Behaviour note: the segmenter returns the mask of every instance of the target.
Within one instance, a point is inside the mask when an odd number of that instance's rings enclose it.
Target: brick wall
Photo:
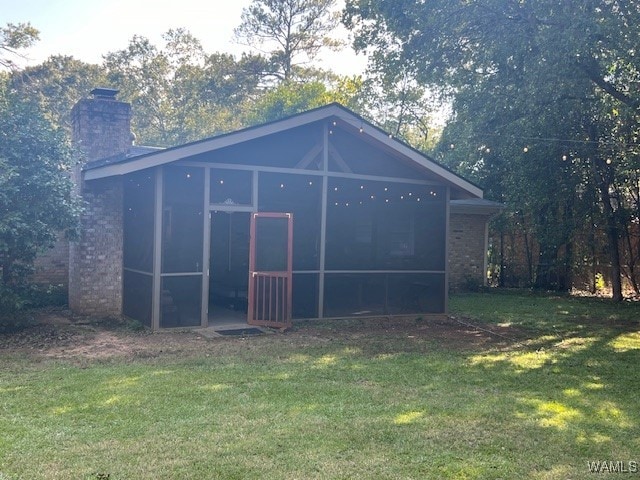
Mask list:
[[[486,253],[485,248],[485,227],[488,217],[485,215],[456,213],[452,212],[450,216],[449,249],[449,285],[452,290],[474,286],[483,286],[485,277],[484,264]]]
[[[80,239],[70,243],[69,287],[69,306],[75,312],[88,315],[120,315],[122,311],[123,243],[122,181],[117,177],[85,183],[82,193],[85,209],[81,219]]]

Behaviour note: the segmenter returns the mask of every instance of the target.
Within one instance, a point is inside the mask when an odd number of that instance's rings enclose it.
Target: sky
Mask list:
[[[100,63],[104,54],[125,48],[134,35],[144,36],[157,46],[162,46],[161,34],[171,29],[185,28],[201,41],[206,53],[225,52],[237,55],[249,48],[233,42],[233,29],[239,25],[243,8],[251,4],[250,0],[181,0],[177,1],[153,0],[0,0],[0,24],[28,22],[40,31],[40,40],[31,48],[24,52],[27,58],[26,66],[36,65],[56,54],[68,55],[89,63]],[[323,54],[319,66],[344,75],[362,74],[366,64],[364,57],[355,55],[347,46],[344,52]],[[346,36],[347,32],[343,30],[338,34]]]

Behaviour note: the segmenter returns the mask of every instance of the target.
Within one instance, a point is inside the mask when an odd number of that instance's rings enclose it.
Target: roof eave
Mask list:
[[[462,190],[470,196],[478,198],[483,198],[482,189],[428,158],[418,151],[390,136],[385,132],[353,112],[335,103],[269,123],[251,127],[211,138],[139,156],[124,162],[103,165],[84,170],[84,179],[89,181],[108,177],[125,175],[137,171],[163,165],[189,157],[237,144],[330,118],[335,118],[355,129],[359,130],[365,127],[365,134],[380,143],[406,157],[438,177],[445,183]]]

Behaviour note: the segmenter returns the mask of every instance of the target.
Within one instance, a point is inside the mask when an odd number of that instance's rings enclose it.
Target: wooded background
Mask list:
[[[621,0],[569,2],[562,0],[519,1],[515,0],[348,0],[342,12],[333,0],[255,0],[244,11],[234,35],[248,49],[241,56],[205,51],[198,39],[182,28],[167,31],[162,46],[135,35],[125,49],[105,53],[101,64],[88,64],[68,56],[52,56],[40,65],[18,68],[16,58],[38,39],[37,26],[8,24],[0,29],[0,265],[4,287],[18,282],[38,251],[50,245],[59,229],[73,233],[76,209],[66,173],[78,157],[69,148],[70,107],[97,85],[120,89],[119,99],[133,104],[133,129],[139,145],[170,146],[280,118],[336,100],[485,189],[485,198],[505,203],[505,211],[492,223],[490,249],[490,284],[560,290],[608,290],[616,301],[626,294],[640,294],[640,178],[639,139],[640,75],[637,56],[640,45],[640,2]],[[353,48],[368,55],[369,67],[362,76],[344,77],[314,64],[317,53],[326,49]],[[354,38],[349,46],[334,35],[341,22]]]

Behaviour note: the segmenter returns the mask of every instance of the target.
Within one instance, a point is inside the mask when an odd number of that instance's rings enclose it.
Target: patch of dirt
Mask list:
[[[329,333],[336,336],[356,338],[377,338],[389,340],[415,342],[435,342],[456,349],[474,349],[486,346],[504,346],[511,345],[526,337],[525,333],[513,327],[509,327],[493,325],[483,325],[474,320],[451,316],[439,319],[410,316],[410,317],[355,319],[329,321],[320,321],[315,326],[313,321],[299,327],[301,333],[325,336]]]
[[[113,319],[95,319],[75,316],[67,310],[37,312],[34,326],[16,332],[0,334],[0,354],[18,355],[27,358],[65,359],[82,364],[114,358],[151,358],[168,355],[189,356],[238,350],[238,343],[244,343],[243,348],[248,348],[251,342],[259,342],[270,336],[248,338],[228,337],[206,338],[195,331],[166,331],[155,333],[145,330],[135,332],[127,322]],[[292,329],[283,334],[276,334],[277,341],[296,347],[320,345],[330,342],[354,343],[373,349],[398,348],[412,350],[416,348],[426,348],[434,342],[458,349],[472,349],[492,346],[497,347],[511,345],[524,336],[521,332],[509,327],[474,325],[472,321],[460,318],[428,319],[409,317],[390,319],[386,318],[296,322]]]

